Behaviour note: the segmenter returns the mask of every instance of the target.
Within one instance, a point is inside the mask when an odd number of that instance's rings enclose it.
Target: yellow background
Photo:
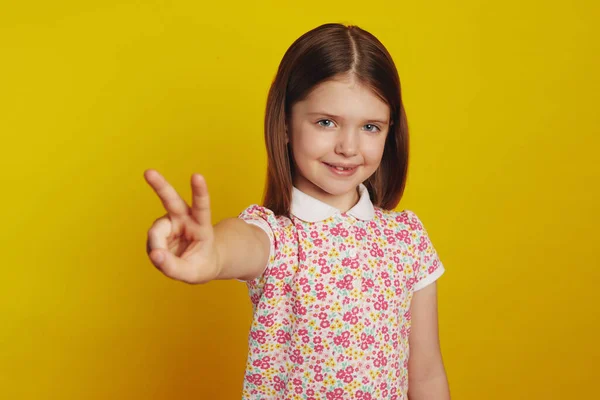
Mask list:
[[[595,1],[329,1],[275,2],[107,1],[25,1],[2,7],[0,14],[0,166],[1,182],[0,399],[240,399],[251,311],[244,284],[230,281],[192,287],[166,278],[147,262],[144,243],[147,229],[163,210],[142,177],[145,168],[158,168],[187,199],[191,172],[203,172],[209,184],[215,222],[261,200],[265,173],[262,121],[267,90],[285,49],[302,33],[326,21],[353,23],[370,30],[384,42],[398,63],[412,136],[409,184],[400,208],[410,208],[421,217],[448,271],[440,282],[440,327],[443,352],[454,399],[597,399],[600,264],[598,260],[600,92],[599,7]]]

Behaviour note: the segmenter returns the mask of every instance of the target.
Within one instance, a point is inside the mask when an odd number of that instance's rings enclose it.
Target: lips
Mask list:
[[[323,162],[324,165],[328,167],[329,170],[333,172],[337,175],[348,176],[352,175],[357,169],[359,165],[353,164],[345,164],[331,163]]]
[[[323,162],[328,166],[340,170],[350,170],[354,169],[359,165],[351,164],[342,164],[334,163],[336,164],[330,163]]]

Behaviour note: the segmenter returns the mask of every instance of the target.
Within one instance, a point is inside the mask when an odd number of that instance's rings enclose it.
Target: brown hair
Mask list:
[[[372,89],[390,108],[390,126],[380,167],[365,183],[374,205],[386,209],[392,209],[398,205],[404,191],[408,164],[408,127],[404,107],[402,102],[399,76],[392,58],[384,46],[375,36],[356,26],[347,26],[340,24],[324,24],[304,34],[293,43],[283,57],[268,95],[264,127],[268,160],[267,181],[263,204],[277,215],[289,215],[293,181],[292,159],[285,137],[286,123],[293,105],[307,96],[315,86],[338,75],[349,74]]]

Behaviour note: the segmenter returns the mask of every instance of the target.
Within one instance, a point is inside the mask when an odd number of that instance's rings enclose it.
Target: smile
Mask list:
[[[348,176],[352,175],[357,170],[358,166],[356,165],[341,165],[331,164],[324,162],[323,163],[324,165],[328,167],[329,170],[333,172],[337,175]]]

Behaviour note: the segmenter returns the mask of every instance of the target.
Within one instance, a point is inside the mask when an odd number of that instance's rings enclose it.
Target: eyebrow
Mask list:
[[[343,119],[342,117],[332,114],[324,112],[309,112],[311,113],[307,113],[307,115],[316,116],[321,116],[337,120]],[[374,122],[379,123],[385,125],[389,124],[389,120],[375,119],[368,119],[367,122]]]

